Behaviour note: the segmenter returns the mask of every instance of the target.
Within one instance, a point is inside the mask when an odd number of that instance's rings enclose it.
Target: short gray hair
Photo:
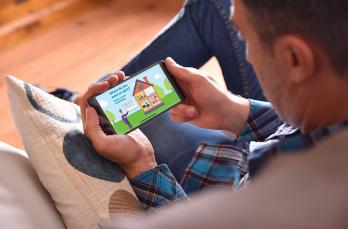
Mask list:
[[[247,9],[250,13],[249,18],[263,43],[271,47],[276,39],[280,36],[287,34],[296,34],[315,43],[324,50],[333,66],[338,73],[342,75],[348,80],[348,0],[242,0]]]

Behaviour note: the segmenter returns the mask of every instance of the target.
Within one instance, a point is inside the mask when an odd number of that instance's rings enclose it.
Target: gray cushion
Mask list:
[[[65,227],[63,222],[46,190],[42,186],[24,151],[19,150],[0,141],[0,224],[0,228],[40,228],[61,229]]]

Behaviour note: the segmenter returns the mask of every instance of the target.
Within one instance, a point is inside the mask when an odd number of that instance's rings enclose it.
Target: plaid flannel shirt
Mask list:
[[[197,150],[192,160],[186,169],[180,184],[174,178],[167,165],[160,165],[153,169],[141,174],[130,181],[144,209],[146,210],[160,207],[178,199],[188,199],[186,194],[205,188],[220,186],[231,186],[231,188],[239,188],[241,184],[247,181],[255,175],[266,163],[271,158],[280,152],[287,153],[297,152],[312,146],[321,139],[339,131],[348,126],[348,122],[340,123],[305,134],[301,133],[298,128],[295,128],[283,122],[276,114],[270,103],[252,100],[250,100],[251,108],[250,113],[245,127],[238,138],[233,145],[201,145]]]

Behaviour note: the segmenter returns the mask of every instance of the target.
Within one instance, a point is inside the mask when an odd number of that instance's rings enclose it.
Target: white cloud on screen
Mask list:
[[[102,108],[103,108],[107,107],[108,103],[107,101],[103,100],[102,99],[99,103]]]

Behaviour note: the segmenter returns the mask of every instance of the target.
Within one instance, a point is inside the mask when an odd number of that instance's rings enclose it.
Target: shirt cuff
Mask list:
[[[167,204],[172,201],[182,198],[186,198],[186,194],[185,192],[176,180],[174,176],[169,169],[167,165],[163,164],[145,172],[130,180],[130,182],[137,196],[141,203],[142,207],[146,210],[153,208],[158,208]]]
[[[279,118],[271,104],[268,102],[259,101],[250,99],[250,111],[248,119],[246,124],[239,137],[239,140],[248,142],[253,141],[263,141],[270,135],[276,131],[279,126],[283,124],[283,121]]]

